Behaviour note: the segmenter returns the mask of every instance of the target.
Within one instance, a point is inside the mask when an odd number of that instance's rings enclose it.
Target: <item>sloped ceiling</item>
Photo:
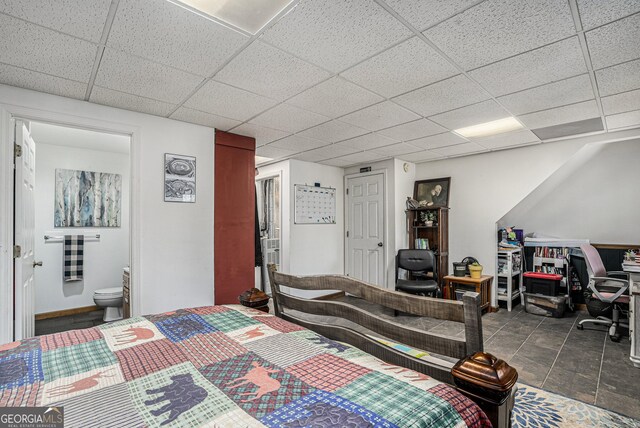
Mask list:
[[[166,0],[1,0],[0,5],[0,83],[194,123],[257,138],[258,155],[276,159],[292,158],[341,166],[393,157],[419,162],[540,143],[531,129],[545,128],[600,117],[606,131],[640,126],[640,1],[634,0],[315,0],[294,1],[256,36],[201,16]],[[526,129],[493,137],[470,140],[451,134],[450,130],[514,115]]]

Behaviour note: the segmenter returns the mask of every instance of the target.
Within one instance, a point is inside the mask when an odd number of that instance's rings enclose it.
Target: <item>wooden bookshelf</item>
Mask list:
[[[416,239],[428,239],[429,243],[429,247],[435,254],[436,258],[438,278],[439,285],[442,287],[444,277],[448,275],[448,269],[449,265],[448,258],[449,243],[448,238],[448,214],[449,208],[419,208],[406,210],[407,223],[408,243],[410,249],[416,249]],[[426,225],[422,219],[420,214],[430,212],[435,219],[432,225]]]

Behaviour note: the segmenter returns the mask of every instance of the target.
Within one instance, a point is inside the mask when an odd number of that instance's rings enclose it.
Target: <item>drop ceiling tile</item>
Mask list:
[[[258,114],[272,107],[278,103],[277,101],[221,83],[213,81],[209,81],[190,98],[186,101],[185,106],[190,108],[238,120],[245,121]]]
[[[493,100],[488,100],[476,104],[464,107],[434,116],[430,117],[431,120],[449,129],[455,129],[484,123],[512,116],[509,113]]]
[[[249,123],[243,123],[243,124],[232,129],[231,132],[240,135],[252,137],[256,140],[256,146],[258,147],[290,135],[291,133]]]
[[[320,125],[319,125],[301,132],[297,135],[321,140],[333,143],[369,133],[369,131],[337,120],[333,120]]]
[[[414,121],[377,131],[380,134],[403,141],[413,140],[418,138],[446,132],[448,130],[441,126],[427,119],[419,119]]]
[[[210,127],[224,131],[227,131],[234,127],[239,125],[241,122],[235,120],[209,113],[184,107],[180,107],[169,117],[172,119],[183,121]]]
[[[422,149],[418,147],[405,143],[399,143],[388,146],[381,147],[371,150],[375,153],[385,156],[398,156],[410,153],[421,151]]]
[[[356,0],[307,0],[301,2],[289,13],[264,33],[263,39],[268,42],[314,64],[335,72],[339,72],[411,35],[410,31],[396,19],[392,19],[387,12],[375,3]]]
[[[617,64],[630,60],[640,58],[640,45],[638,41],[640,38],[640,13],[592,30],[585,33],[586,39],[594,69],[598,69]]]
[[[336,76],[313,87],[303,92],[288,100],[287,103],[298,107],[334,118],[343,115],[384,100],[382,97],[345,80]]]
[[[350,154],[360,151],[361,149],[354,148],[342,146],[338,146],[334,144],[303,152],[295,156],[295,158],[312,162],[316,162],[340,156],[344,156]]]
[[[424,32],[424,34],[438,46],[457,63],[467,70],[482,66],[553,42],[575,34],[575,30],[569,4],[566,0],[487,0]]]
[[[399,141],[374,133],[370,133],[334,144],[333,146],[338,147],[345,147],[364,150],[368,150],[397,143]]]
[[[120,92],[97,86],[93,86],[89,101],[95,103],[119,108],[134,111],[160,116],[167,116],[176,106],[176,105],[138,96]]]
[[[248,37],[227,27],[223,26],[168,1],[120,0],[107,43],[108,46],[205,77],[209,76],[243,45],[248,41]]]
[[[359,64],[341,74],[345,78],[361,85],[387,97],[392,97],[452,76],[458,73],[457,69],[421,39],[414,37]]]
[[[373,131],[386,128],[411,121],[421,118],[417,114],[405,109],[394,103],[389,101],[383,102],[349,114],[340,118],[343,121],[362,128],[368,129]]]
[[[15,18],[0,14],[0,63],[7,64],[68,79],[88,83],[97,51],[97,46],[91,43],[31,24]]]
[[[607,126],[609,130],[614,129],[630,127],[636,127],[640,126],[640,110],[635,110],[637,111],[632,111],[609,116],[606,116],[606,120]]]
[[[466,143],[468,140],[450,132],[448,132],[441,134],[427,137],[409,141],[409,143],[415,146],[426,149],[432,149]]]
[[[640,11],[640,3],[636,0],[577,0],[578,7],[583,27],[586,30],[593,28],[624,17]]]
[[[517,117],[524,125],[530,129],[540,128],[593,118],[596,118],[600,116],[596,102],[593,100],[565,106],[519,116]]]
[[[427,150],[418,152],[404,155],[397,156],[401,159],[415,163],[417,163],[429,161],[436,160],[444,158],[444,156],[440,154],[433,151]]]
[[[459,75],[454,77],[425,87],[400,96],[393,99],[393,101],[424,116],[429,116],[446,111],[454,109],[491,98],[489,94],[483,90],[469,78],[463,75]]]
[[[435,149],[434,152],[444,156],[455,156],[471,154],[487,151],[487,149],[477,144],[478,143],[469,142],[463,144]]]
[[[296,153],[295,151],[277,148],[272,146],[270,145],[265,145],[256,148],[256,155],[273,159],[279,159],[283,158],[288,157]]]
[[[476,80],[495,96],[507,94],[585,73],[587,69],[582,51],[577,37],[572,37],[565,40],[474,70],[469,73],[472,78]]]
[[[255,41],[219,72],[214,78],[215,80],[281,101],[295,95],[329,77],[329,73],[319,68],[282,51],[259,41]]]
[[[66,97],[78,99],[84,99],[85,93],[87,88],[87,84],[61,78],[4,64],[0,64],[0,84],[4,84]]]
[[[100,41],[103,29],[112,0],[67,0],[45,1],[3,0],[0,3],[0,12],[55,30],[96,43]]]
[[[289,150],[293,150],[299,152],[313,149],[321,147],[327,145],[327,143],[322,141],[308,138],[302,137],[298,135],[292,135],[270,143],[270,146]]]
[[[601,99],[605,115],[611,115],[640,109],[640,89],[631,91],[611,96],[605,97]]]
[[[343,161],[348,162],[348,165],[355,165],[380,160],[389,156],[385,156],[369,151],[364,152],[358,152],[348,155],[337,158]]]
[[[472,141],[484,147],[492,150],[525,145],[540,141],[537,136],[528,130],[520,130],[518,131],[508,132],[486,137],[472,139]]]
[[[96,77],[95,84],[104,87],[140,96],[176,104],[180,102],[201,83],[202,78],[198,76],[121,52],[106,48]]]
[[[351,165],[351,161],[343,160],[339,158],[333,158],[335,159],[330,159],[322,161],[320,163],[325,165],[339,167],[345,167]]]
[[[249,122],[250,123],[290,132],[295,133],[314,126],[329,120],[328,117],[320,115],[285,104],[280,104],[256,117]]]
[[[442,21],[460,12],[478,2],[478,0],[449,0],[445,1],[437,0],[386,0],[386,3],[418,30],[422,31],[429,27]]]
[[[602,97],[640,88],[640,60],[635,60],[615,66],[596,71],[596,78],[600,94]]]
[[[499,102],[512,113],[516,115],[542,110],[588,100],[594,98],[594,95],[589,74],[585,74],[571,78],[530,89],[525,90],[498,98]]]

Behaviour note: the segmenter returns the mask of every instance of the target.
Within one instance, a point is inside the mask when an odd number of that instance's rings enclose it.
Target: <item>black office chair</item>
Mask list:
[[[436,259],[433,251],[421,249],[404,249],[398,251],[396,258],[396,268],[395,272],[396,290],[412,294],[425,296],[440,297],[441,293],[438,283],[438,278],[436,264]],[[399,279],[399,268],[407,271],[412,279]],[[433,277],[427,275],[432,272]]]

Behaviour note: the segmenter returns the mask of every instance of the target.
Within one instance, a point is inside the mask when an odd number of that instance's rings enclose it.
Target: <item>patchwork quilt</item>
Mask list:
[[[36,337],[0,346],[0,406],[63,406],[66,427],[136,427],[141,426],[218,427],[491,427],[487,417],[474,403],[447,385],[419,373],[383,362],[353,347],[330,340],[311,331],[259,311],[235,305],[196,308],[129,319],[92,328]]]

